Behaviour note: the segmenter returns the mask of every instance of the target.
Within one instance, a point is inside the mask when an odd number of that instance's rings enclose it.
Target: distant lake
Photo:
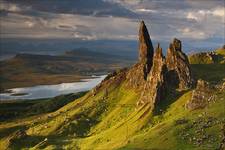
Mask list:
[[[93,88],[101,82],[106,76],[107,75],[103,75],[101,76],[95,76],[94,78],[88,79],[84,79],[79,82],[65,83],[58,84],[54,85],[41,85],[29,87],[19,88],[15,88],[9,89],[10,93],[0,93],[0,100],[6,100],[25,99],[32,99],[49,98],[64,94],[73,93],[75,93],[89,90]]]

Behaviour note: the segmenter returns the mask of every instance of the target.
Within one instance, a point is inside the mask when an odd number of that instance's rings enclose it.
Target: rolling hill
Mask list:
[[[158,43],[154,51],[145,23],[141,22],[139,33],[139,59],[138,63],[126,69],[118,70],[108,75],[100,84],[83,96],[75,99],[64,106],[52,112],[16,119],[1,122],[0,127],[0,147],[3,149],[73,149],[90,150],[94,149],[99,150],[117,149],[124,150],[144,149],[171,150],[188,150],[193,149],[197,150],[208,149],[223,149],[225,145],[225,114],[224,110],[225,102],[225,88],[224,84],[225,70],[224,65],[218,64],[216,67],[212,64],[201,67],[189,64],[188,57],[182,52],[181,41],[177,39],[173,40],[170,45],[166,57],[163,56],[162,49]]]
[[[110,71],[125,67],[133,63],[134,61],[130,59],[127,59],[121,56],[112,55],[104,53],[96,52],[84,48],[80,48],[72,51],[68,51],[62,55],[51,56],[53,55],[45,55],[23,54],[17,54],[13,59],[5,60],[0,62],[0,83],[1,90],[17,87],[25,87],[34,85],[47,84],[56,84],[66,82],[71,82],[78,81],[83,78],[90,78],[94,74],[96,75],[101,74],[105,74]]]
[[[222,46],[224,47],[214,50],[216,51],[210,52],[204,52],[193,54],[189,56],[189,60],[191,64],[210,64],[215,63],[220,64],[218,63],[224,64],[225,62],[225,46]]]

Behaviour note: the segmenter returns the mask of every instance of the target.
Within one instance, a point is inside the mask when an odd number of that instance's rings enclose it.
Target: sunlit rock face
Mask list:
[[[182,44],[180,40],[176,39],[173,40],[168,49],[166,58],[163,56],[162,49],[158,43],[154,51],[150,37],[148,31],[144,22],[142,21],[139,28],[139,59],[138,63],[131,67],[127,72],[125,82],[126,88],[135,90],[141,95],[137,103],[137,106],[142,106],[148,104],[149,108],[154,109],[157,104],[165,99],[167,93],[178,88],[181,90],[189,88],[193,86],[193,81],[191,72],[187,56],[182,52]]]
[[[188,109],[192,110],[206,107],[208,103],[209,103],[215,99],[215,98],[212,93],[212,88],[209,84],[209,83],[201,79],[200,78],[197,82],[197,84],[196,89],[192,91],[192,95],[191,99],[187,102],[186,107]]]
[[[162,48],[161,48],[158,43],[157,49],[156,47],[153,59],[153,64],[150,72],[147,77],[147,82],[146,82],[143,90],[142,95],[138,104],[139,105],[147,103],[150,103],[152,107],[153,108],[157,102],[159,102],[165,95],[166,88],[166,84],[165,80],[167,68],[166,67],[165,59],[162,53]]]
[[[145,77],[146,79],[148,72],[149,74],[152,65],[154,49],[152,43],[146,26],[144,22],[145,21],[141,21],[139,31],[139,62],[143,64],[144,64],[144,68],[143,69]]]
[[[175,38],[171,44],[170,45],[167,51],[166,61],[167,67],[169,72],[167,77],[170,84],[171,85],[173,85],[178,88],[182,89],[186,89],[192,87],[193,83],[192,73],[191,72],[189,63],[188,58],[182,51],[182,45],[181,41]]]
[[[130,68],[127,75],[127,86],[130,88],[138,89],[142,89],[145,83],[146,83],[147,77],[151,69],[153,59],[154,51],[149,33],[145,24],[144,21],[141,21],[139,28],[139,62]]]
[[[127,88],[132,88],[136,90],[140,91],[140,98],[138,102],[137,101],[138,106],[143,105],[149,103],[152,108],[166,96],[167,90],[172,88],[186,89],[192,87],[193,81],[191,72],[187,56],[182,52],[182,44],[180,40],[176,39],[173,40],[168,49],[166,58],[163,56],[162,49],[159,44],[154,51],[150,37],[146,26],[144,22],[142,21],[139,28],[139,62],[129,69],[126,78]]]

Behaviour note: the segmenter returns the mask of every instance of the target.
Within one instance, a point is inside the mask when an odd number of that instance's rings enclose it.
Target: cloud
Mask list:
[[[158,11],[149,9],[142,8],[140,9],[136,9],[136,12],[146,12],[147,13],[152,12],[153,13]]]
[[[36,16],[29,16],[20,14],[8,13],[7,17],[2,17],[1,20],[2,20],[1,27],[2,31],[1,33],[3,37],[8,38],[14,38],[12,37],[21,38],[67,38],[69,39],[74,38],[84,40],[110,39],[134,39],[135,37],[130,35],[137,35],[137,24],[131,20],[126,18],[114,17],[110,18],[108,17],[98,17],[77,15],[67,14],[56,14],[52,17],[48,19]]]
[[[189,42],[193,40],[200,41],[205,40],[220,39],[224,38],[224,2],[220,0],[203,0],[182,0],[184,1],[176,0],[105,0],[73,0],[63,1],[61,0],[47,1],[13,0],[0,0],[1,37],[6,38],[61,38],[85,40],[100,40],[104,39],[111,40],[137,40],[138,30],[138,22],[141,20],[145,20],[152,39],[159,42],[164,41],[169,41],[175,37],[185,39],[185,42]],[[221,41],[215,40],[215,42],[221,43]]]
[[[120,16],[132,17],[136,15],[136,14],[118,4],[102,0],[69,0],[65,1],[59,0],[49,1],[39,0],[35,1],[25,0],[17,1],[19,0],[5,0],[4,2],[5,4],[16,5],[22,7],[32,8],[33,11],[39,11],[49,13],[68,14],[72,14],[94,16],[117,16],[122,17]]]
[[[23,10],[16,4],[7,3],[2,1],[0,1],[0,10],[3,11],[15,12],[19,12]]]
[[[225,7],[218,7],[213,10],[212,11],[212,15],[217,16],[224,18],[225,16]]]
[[[186,18],[189,19],[193,19],[197,21],[201,21],[207,18],[216,17],[221,17],[218,19],[223,19],[225,16],[225,7],[218,7],[214,8],[210,10],[200,10],[189,12],[187,14]]]
[[[180,36],[182,38],[188,38],[192,37],[192,39],[205,39],[209,38],[209,35],[206,35],[208,34],[200,30],[193,29],[186,27],[187,28],[179,29],[177,30],[181,33]]]
[[[188,19],[194,20],[198,21],[199,17],[196,16],[193,12],[189,12],[186,17]]]

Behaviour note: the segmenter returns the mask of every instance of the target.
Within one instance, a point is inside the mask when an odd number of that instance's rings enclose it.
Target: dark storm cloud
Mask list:
[[[193,42],[209,45],[205,43],[211,43],[211,45],[220,44],[224,41],[224,15],[225,11],[224,4],[224,0],[6,0],[0,0],[1,33],[1,37],[32,38],[72,38],[84,40],[115,39],[137,40],[138,24],[139,20],[145,20],[149,30],[152,39],[158,41],[169,41],[175,37],[180,38],[187,43]]]
[[[33,0],[35,1],[27,0],[8,0],[4,2],[8,2],[16,4],[20,6],[21,7],[26,7],[36,11],[46,12],[53,13],[57,13],[62,14],[60,13],[69,14],[89,15],[92,16],[109,16],[130,17],[135,17],[136,15],[135,13],[125,8],[120,5],[115,3],[111,3],[106,1],[100,0],[53,0]]]
[[[210,9],[213,7],[225,6],[224,5],[224,0],[106,0],[110,2],[111,1],[130,7],[135,8],[146,8],[154,10],[167,10],[171,9],[176,10],[197,9]]]

